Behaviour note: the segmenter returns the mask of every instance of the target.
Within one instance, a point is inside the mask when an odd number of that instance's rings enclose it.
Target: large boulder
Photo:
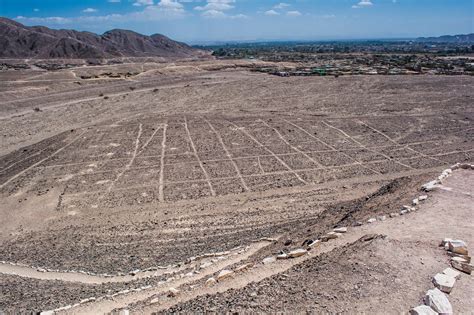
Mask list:
[[[432,308],[426,305],[420,305],[410,310],[410,315],[436,315],[439,314],[432,309]]]
[[[424,299],[425,305],[426,305],[430,307],[435,311],[440,314],[453,314],[453,310],[451,304],[448,299],[446,295],[441,291],[439,289],[435,288],[435,289],[428,290],[425,296],[425,301]]]
[[[454,253],[464,255],[468,255],[468,253],[467,246],[465,242],[461,240],[452,240],[448,242],[449,246],[449,251],[453,252]]]
[[[433,284],[439,289],[443,292],[444,292],[449,294],[452,290],[456,281],[454,277],[447,275],[443,273],[437,273],[433,278]]]

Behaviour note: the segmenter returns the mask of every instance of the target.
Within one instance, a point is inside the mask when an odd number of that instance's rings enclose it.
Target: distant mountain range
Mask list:
[[[163,35],[159,34],[148,36],[127,30],[115,29],[100,35],[89,32],[81,32],[73,30],[56,30],[41,26],[35,26],[29,27],[9,19],[0,17],[0,58],[75,58],[80,59],[99,58],[97,59],[120,57],[147,57],[184,58],[202,56],[205,52],[182,43],[174,41]]]
[[[449,35],[445,35],[437,37],[422,37],[415,39],[418,41],[424,42],[439,43],[474,43],[474,33],[470,33],[472,34]]]

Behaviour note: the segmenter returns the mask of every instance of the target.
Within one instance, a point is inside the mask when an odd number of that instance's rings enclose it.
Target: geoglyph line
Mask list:
[[[225,145],[221,136],[210,122],[206,119],[204,119],[216,136],[227,156],[233,165],[234,168],[238,175],[243,186],[246,191],[250,191],[244,179],[243,178],[239,168],[238,167],[232,156]]]
[[[188,126],[186,117],[184,117],[184,122],[185,120],[184,126],[194,154],[199,164],[201,169],[203,172],[206,180],[210,189],[211,193],[212,196],[216,196],[216,194],[210,181],[210,178],[199,156],[191,136]]]
[[[229,123],[235,127],[235,128],[243,133],[253,141],[262,147],[274,157],[286,168],[294,175],[298,178],[297,179],[305,184],[307,184],[307,182],[298,174],[292,169],[281,159],[272,151],[269,149],[263,146],[263,144],[261,143],[247,131],[244,127],[240,127],[233,123],[229,121],[228,120]]]
[[[163,136],[161,144],[161,151],[160,164],[159,185],[159,200],[160,202],[164,202],[164,162],[166,146],[166,142],[167,122],[164,126],[163,131]]]
[[[374,153],[384,156],[387,159],[393,161],[398,164],[408,168],[413,169],[412,167],[406,164],[400,162],[394,159],[383,153],[369,148],[360,142],[356,139],[345,132],[341,129],[334,126],[324,121],[321,122],[328,127],[338,131],[344,135],[344,136],[360,145],[363,148]]]
[[[329,144],[315,136],[302,127],[292,122],[285,119],[284,121],[304,132],[312,138],[332,149],[333,151],[338,152],[345,156],[351,160],[356,162],[359,166],[377,174],[381,174],[381,173],[377,171],[366,166],[356,159],[354,158],[342,151]]]
[[[264,120],[260,119],[259,121],[260,121],[268,127],[272,129],[278,136],[278,137],[294,150],[302,154],[312,162],[322,168],[326,168],[322,164],[317,161],[303,151],[289,143],[277,129],[271,126],[266,122]]]
[[[360,120],[358,120],[359,123],[374,131],[381,135],[387,139],[391,142],[398,146],[406,148],[411,151],[422,156],[423,157],[431,159],[436,161],[441,162],[440,160],[433,157],[420,152],[410,147],[408,144],[403,146],[381,131],[380,131],[377,129]]]
[[[5,182],[0,185],[0,189],[4,187],[12,181],[20,176],[26,172],[34,168],[42,163],[47,160],[56,155],[74,143],[82,137],[82,135],[86,133],[86,131],[83,131],[83,132],[71,141],[47,157],[37,162],[21,171],[10,178]]]
[[[107,189],[107,194],[111,191],[115,184],[131,166],[136,158],[140,142],[140,138],[143,130],[142,125],[140,122],[138,133],[135,142],[135,147],[131,158],[129,162],[117,176],[113,182],[109,185]]]

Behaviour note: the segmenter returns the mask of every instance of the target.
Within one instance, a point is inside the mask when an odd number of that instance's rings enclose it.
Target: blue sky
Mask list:
[[[43,25],[54,28],[71,28],[99,33],[115,28],[129,29],[146,34],[161,33],[175,39],[193,43],[219,41],[252,40],[315,40],[338,39],[389,38],[428,36],[447,34],[474,33],[474,0],[285,0],[281,1],[267,0],[67,0],[0,0],[0,15],[14,19],[27,25]]]

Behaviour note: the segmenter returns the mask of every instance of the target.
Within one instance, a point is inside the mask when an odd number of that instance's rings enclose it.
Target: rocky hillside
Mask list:
[[[149,36],[126,30],[115,29],[100,35],[88,32],[81,32],[73,30],[55,30],[40,26],[28,27],[12,20],[0,17],[0,58],[102,58],[125,57],[145,57],[150,56],[172,58],[182,58],[199,56],[204,52],[182,43],[174,41],[160,34],[156,34]]]

